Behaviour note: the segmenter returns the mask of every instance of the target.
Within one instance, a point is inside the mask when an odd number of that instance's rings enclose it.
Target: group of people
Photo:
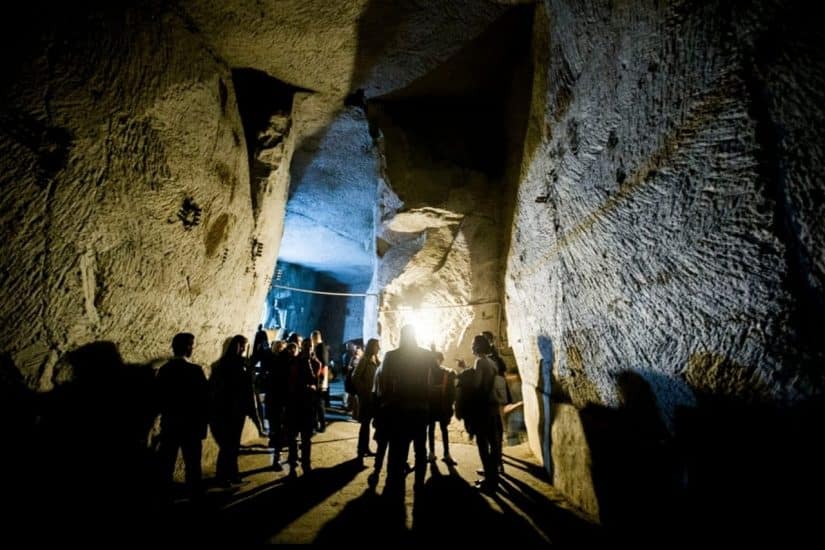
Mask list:
[[[451,466],[457,464],[450,455],[448,427],[455,407],[456,415],[465,422],[466,429],[477,443],[485,477],[476,481],[476,487],[483,491],[494,492],[498,484],[498,477],[502,469],[503,407],[511,400],[504,376],[506,366],[492,343],[492,334],[488,332],[474,337],[472,348],[476,359],[472,367],[459,360],[459,374],[443,367],[443,353],[418,347],[413,326],[402,327],[399,347],[387,353],[382,364],[378,356],[380,350],[378,340],[370,339],[362,357],[352,373],[352,380],[358,405],[358,417],[361,423],[358,441],[358,457],[375,456],[374,469],[368,479],[370,486],[376,487],[387,449],[389,454],[385,492],[403,492],[403,481],[410,468],[408,464],[409,447],[412,442],[414,453],[414,489],[423,486],[427,462],[435,461],[435,423],[441,429],[444,462]],[[377,449],[374,454],[369,447],[370,422],[374,426]]]
[[[277,471],[282,470],[280,453],[285,444],[288,450],[287,461],[290,467],[289,476],[295,476],[298,459],[298,435],[301,443],[300,463],[304,473],[311,472],[311,438],[314,432],[323,433],[326,428],[326,408],[329,404],[329,385],[330,371],[329,350],[319,331],[315,329],[307,340],[297,333],[291,333],[285,341],[276,341],[272,348],[261,346],[253,351],[252,364],[260,364],[256,386],[264,397],[264,414],[268,422],[269,445],[274,449],[272,468]]]
[[[172,340],[173,358],[158,370],[156,382],[161,428],[159,454],[165,478],[171,482],[178,451],[182,449],[188,486],[196,491],[200,488],[202,443],[209,424],[219,448],[216,478],[224,485],[239,482],[238,455],[244,423],[249,416],[263,434],[255,390],[264,396],[263,410],[269,426],[270,446],[275,449],[271,468],[282,471],[280,452],[285,445],[288,451],[289,476],[295,476],[299,458],[304,474],[312,471],[311,450],[313,432],[325,430],[325,405],[329,398],[329,351],[317,330],[306,340],[296,333],[270,347],[267,339],[256,336],[251,359],[247,359],[248,339],[237,334],[207,380],[202,368],[190,361],[196,338],[190,333],[178,333]],[[448,426],[454,413],[464,423],[467,431],[477,442],[484,478],[475,482],[478,489],[494,492],[502,466],[503,406],[511,400],[504,377],[505,366],[492,342],[492,333],[479,334],[473,339],[472,350],[476,358],[472,366],[459,359],[459,374],[443,366],[444,354],[418,346],[413,326],[404,326],[401,332],[399,348],[388,352],[381,362],[379,340],[370,338],[363,353],[352,355],[349,390],[356,403],[360,425],[356,454],[361,458],[375,457],[374,469],[367,481],[375,487],[388,452],[385,492],[403,491],[405,475],[413,470],[416,490],[423,485],[427,462],[435,461],[435,424],[440,424],[444,463],[456,465],[449,451]],[[407,461],[411,442],[415,453],[414,468],[410,468]],[[377,446],[374,452],[370,448],[371,426]],[[259,365],[256,382],[253,378],[253,365]]]
[[[311,471],[311,439],[313,432],[325,430],[325,390],[328,397],[328,352],[319,331],[314,331],[309,339],[305,340],[295,333],[282,346],[261,345],[257,336],[252,357],[248,359],[248,339],[238,334],[231,339],[223,356],[213,367],[208,381],[202,368],[190,361],[195,346],[195,336],[190,333],[175,334],[172,343],[174,358],[160,368],[155,379],[157,408],[161,415],[161,428],[158,451],[163,478],[171,484],[179,449],[183,455],[187,485],[195,494],[201,490],[201,465],[202,443],[210,426],[219,449],[215,476],[222,486],[240,482],[238,456],[243,429],[247,418],[252,420],[260,432],[264,432],[256,396],[259,387],[265,397],[264,413],[269,423],[270,445],[276,449],[272,467],[281,471],[280,450],[287,445],[290,475],[294,475],[299,458],[297,440],[300,435],[301,447],[300,459],[304,473]],[[252,367],[256,363],[260,365],[258,380],[254,380]]]

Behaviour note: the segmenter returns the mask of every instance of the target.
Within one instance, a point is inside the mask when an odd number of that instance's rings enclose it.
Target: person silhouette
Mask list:
[[[254,389],[251,374],[247,369],[245,355],[248,341],[243,335],[236,335],[232,339],[225,353],[213,369],[209,382],[212,390],[212,399],[213,415],[212,424],[213,434],[219,447],[216,469],[216,477],[223,486],[241,482],[238,466],[238,454],[245,420],[248,415],[258,427],[257,409],[253,393]]]
[[[189,361],[193,353],[196,337],[190,333],[178,333],[173,337],[172,346],[174,357],[160,368],[155,379],[157,409],[161,416],[161,426],[159,452],[162,472],[165,481],[171,486],[173,479],[178,450],[182,451],[185,468],[186,483],[191,494],[195,496],[201,492],[201,464],[202,442],[207,434],[208,404],[209,400],[207,380],[201,367]]]
[[[470,369],[463,360],[459,360],[459,368],[463,369],[459,377],[457,404],[461,402],[461,415],[464,419],[468,432],[475,437],[484,472],[484,479],[476,480],[476,487],[484,492],[493,493],[497,489],[499,475],[501,418],[498,399],[495,390],[495,378],[497,374],[497,368],[489,357],[491,347],[488,340],[481,334],[474,336],[472,350],[477,359]]]
[[[373,338],[368,341],[365,352],[352,375],[352,382],[358,395],[360,428],[357,449],[358,457],[375,456],[369,448],[370,425],[374,412],[373,391],[375,373],[380,363],[379,357],[380,345],[377,339]]]
[[[405,325],[401,330],[399,347],[387,353],[384,360],[382,373],[384,394],[382,398],[389,436],[389,450],[388,475],[385,490],[391,493],[398,492],[403,493],[405,469],[410,443],[413,443],[415,455],[415,480],[414,487],[417,491],[422,487],[426,471],[426,429],[429,418],[428,394],[431,372],[436,363],[431,351],[418,347],[414,328],[410,325]]]

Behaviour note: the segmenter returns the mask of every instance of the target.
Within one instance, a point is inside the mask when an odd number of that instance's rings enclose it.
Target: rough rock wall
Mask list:
[[[267,294],[267,302],[270,312],[274,313],[276,309],[284,312],[283,319],[285,323],[281,328],[279,338],[284,339],[291,332],[297,332],[303,337],[307,338],[313,329],[322,328],[320,324],[324,309],[325,296],[272,287]],[[284,286],[302,289],[317,289],[321,278],[317,272],[302,266],[279,261],[278,266],[280,277],[276,284]],[[281,321],[272,318],[268,321],[270,326],[275,326]]]
[[[723,2],[697,3],[586,2],[553,0],[539,4],[534,27],[535,67],[532,107],[515,210],[506,281],[508,329],[523,379],[531,447],[551,467],[580,469],[556,473],[558,478],[582,477],[627,498],[638,486],[599,484],[600,479],[632,478],[646,462],[638,461],[625,471],[591,468],[585,461],[550,464],[550,398],[571,403],[582,411],[587,445],[607,454],[634,446],[630,456],[663,457],[672,451],[667,443],[681,428],[681,413],[714,396],[737,403],[792,403],[816,394],[822,386],[812,369],[822,352],[805,339],[798,305],[806,300],[822,301],[821,140],[815,126],[801,122],[802,106],[821,103],[822,63],[811,32],[795,33],[805,19],[798,6],[784,11],[767,2],[732,8]],[[678,488],[686,482],[675,463],[673,472],[657,472]],[[591,511],[618,513],[619,499]],[[705,457],[708,469],[725,462],[725,457]],[[731,460],[720,471],[744,469]],[[591,508],[594,500],[582,497],[580,505]],[[734,433],[749,425],[730,423]]]
[[[255,67],[286,82],[311,90],[340,97],[360,88],[371,98],[403,87],[440,64],[507,10],[508,6],[489,1],[467,0],[398,0],[391,2],[380,0],[281,0],[275,3],[262,4],[254,0],[241,0],[229,3],[218,0],[181,2],[181,10],[191,25],[201,30],[217,53],[235,67]]]
[[[309,267],[362,290],[368,285],[374,266],[374,214],[379,165],[378,155],[370,135],[367,118],[362,107],[344,104],[341,98],[302,93],[296,96],[293,129],[297,147],[290,168],[290,186],[280,260]]]
[[[349,297],[331,296],[326,299],[325,304],[326,331],[323,337],[334,350],[342,349],[342,343],[352,339],[363,338],[364,310],[364,297]],[[347,287],[338,287],[340,292],[352,292],[353,290]]]
[[[224,339],[238,332],[253,335],[277,252],[288,175],[285,166],[273,167],[262,198],[271,214],[257,221],[252,212],[246,149],[230,71],[208,51],[200,39],[178,16],[158,10],[127,11],[113,8],[107,12],[48,22],[9,71],[12,77],[2,88],[2,225],[3,243],[0,299],[3,331],[0,346],[33,387],[50,388],[55,367],[69,351],[91,341],[108,340],[118,344],[125,361],[143,363],[169,355],[172,334],[184,330],[197,334],[194,360],[205,365],[220,356]],[[289,142],[282,157],[292,155]]]
[[[457,357],[472,361],[471,345],[472,337],[484,330],[498,331],[499,311],[499,277],[500,249],[498,240],[500,207],[495,192],[501,183],[500,179],[456,159],[468,152],[448,156],[440,146],[448,142],[459,149],[465,144],[447,139],[441,144],[432,136],[443,133],[447,125],[427,124],[427,131],[407,126],[406,115],[394,118],[386,113],[394,108],[388,107],[384,113],[375,115],[383,135],[383,145],[386,157],[386,181],[396,197],[388,193],[383,200],[384,210],[380,215],[378,252],[380,256],[373,288],[382,290],[378,307],[378,329],[383,350],[390,350],[397,346],[401,327],[408,322],[417,326],[419,345],[430,348],[431,343],[445,354],[445,366],[454,368]],[[413,108],[423,118],[435,116],[424,109]],[[451,127],[454,132],[464,132],[467,128]]]

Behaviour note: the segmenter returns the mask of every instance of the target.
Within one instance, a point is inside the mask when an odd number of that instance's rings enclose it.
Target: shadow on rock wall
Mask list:
[[[825,400],[821,398],[786,406],[774,402],[749,400],[697,391],[698,407],[677,411],[675,430],[686,465],[686,522],[703,525],[705,531],[726,533],[734,540],[751,539],[763,543],[767,541],[787,543],[808,540],[820,519],[821,506],[807,504],[818,502],[825,487],[822,465],[825,458],[818,437],[825,419]]]
[[[811,534],[815,508],[803,503],[816,501],[823,488],[821,466],[824,458],[815,434],[820,433],[823,417],[823,399],[790,406],[697,392],[697,406],[676,410],[673,430],[668,430],[661,418],[658,404],[647,380],[634,371],[624,371],[615,377],[622,405],[617,409],[590,404],[580,412],[592,458],[592,478],[603,524],[618,534],[631,540],[668,539],[678,533],[679,539],[700,542],[711,536],[718,541],[800,541]]]
[[[605,526],[630,537],[640,536],[647,531],[666,530],[680,514],[678,494],[681,470],[674,443],[661,419],[655,397],[647,381],[634,371],[623,371],[615,377],[622,405],[617,409],[591,403],[582,409],[581,418],[591,454],[593,483],[602,522]]]
[[[150,505],[159,493],[156,489],[152,452],[147,443],[154,417],[151,394],[154,375],[151,366],[125,365],[115,343],[102,341],[85,345],[69,353],[57,375],[62,382],[48,393],[36,394],[23,385],[15,366],[4,357],[3,364],[2,404],[4,422],[10,429],[5,431],[12,439],[4,460],[12,462],[11,467],[4,467],[10,499],[17,504],[10,527],[41,541],[77,538],[92,539],[107,537],[122,528],[148,522]]]

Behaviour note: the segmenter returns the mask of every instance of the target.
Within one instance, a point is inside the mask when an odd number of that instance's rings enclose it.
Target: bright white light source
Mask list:
[[[408,325],[412,325],[415,329],[418,345],[429,349],[434,344],[438,344],[438,340],[443,336],[440,332],[440,327],[438,309],[416,309],[402,306],[399,310],[401,317],[401,326]]]

